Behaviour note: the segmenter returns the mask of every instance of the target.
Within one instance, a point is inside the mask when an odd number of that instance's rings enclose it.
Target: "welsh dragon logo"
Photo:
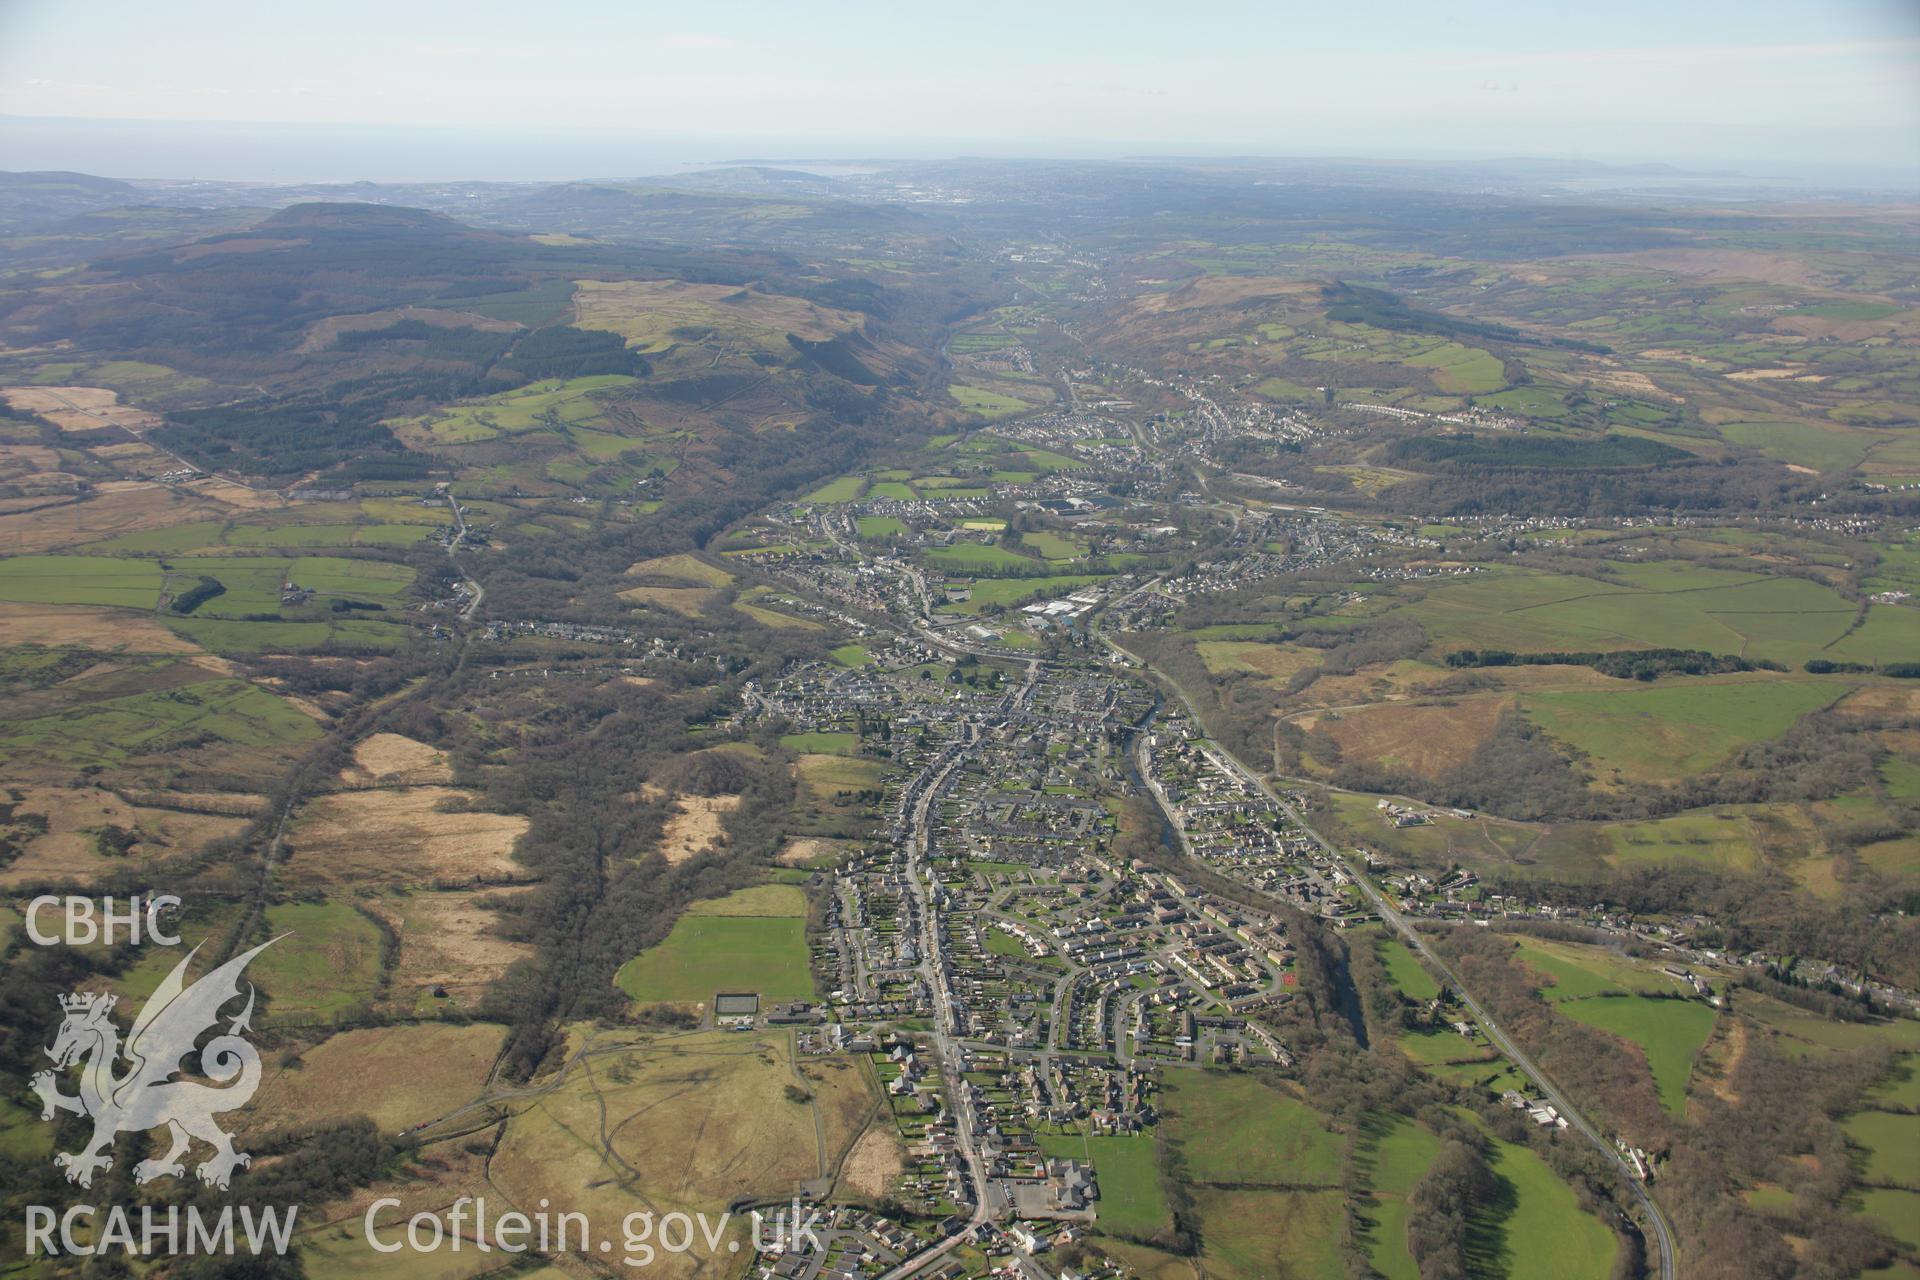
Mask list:
[[[110,1014],[118,997],[78,993],[60,998],[65,1015],[53,1046],[45,1051],[57,1069],[36,1073],[30,1085],[41,1099],[43,1121],[62,1110],[94,1119],[92,1138],[77,1152],[54,1155],[69,1180],[88,1188],[96,1172],[112,1167],[111,1149],[118,1134],[168,1128],[171,1146],[160,1158],[142,1160],[135,1168],[136,1181],[143,1184],[161,1176],[184,1177],[182,1158],[195,1138],[214,1147],[214,1154],[195,1169],[202,1181],[225,1190],[235,1169],[250,1164],[250,1156],[235,1150],[232,1137],[215,1123],[215,1115],[242,1107],[255,1093],[261,1078],[261,1057],[239,1033],[249,1030],[255,995],[249,982],[246,1007],[199,1050],[200,1073],[225,1087],[174,1079],[202,1033],[218,1024],[222,1007],[240,995],[241,972],[274,939],[237,956],[188,986],[184,977],[198,946],[177,964],[142,1007],[123,1046]],[[82,1062],[77,1096],[58,1092],[58,1074]],[[129,1065],[124,1074],[115,1075],[115,1065],[123,1056]]]

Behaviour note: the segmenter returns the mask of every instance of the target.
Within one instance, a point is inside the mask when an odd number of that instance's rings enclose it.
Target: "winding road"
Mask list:
[[[1302,815],[1263,779],[1222,747],[1219,760],[1267,797],[1336,862],[1344,868],[1385,923],[1454,989],[1485,1031],[1490,1041],[1529,1079],[1575,1130],[1592,1142],[1619,1171],[1639,1201],[1656,1247],[1660,1280],[1676,1280],[1678,1272],[1671,1228],[1664,1214],[1619,1149],[1594,1126],[1549,1076],[1513,1041],[1413,925],[1373,883],[1364,870],[1305,821]],[[1203,723],[1176,683],[1161,679],[1197,723]],[[1101,639],[1118,652],[1118,646],[1103,635]]]

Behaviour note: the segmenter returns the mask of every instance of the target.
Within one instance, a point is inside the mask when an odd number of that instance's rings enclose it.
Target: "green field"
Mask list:
[[[1404,943],[1392,938],[1382,938],[1375,945],[1394,985],[1411,998],[1424,1001],[1437,997],[1440,993],[1439,985]]]
[[[1910,1054],[1897,1060],[1891,1076],[1871,1090],[1868,1096],[1877,1104],[1920,1110],[1920,1061]]]
[[[1669,818],[1640,822],[1608,824],[1604,834],[1614,848],[1610,861],[1624,869],[1641,865],[1682,863],[1749,872],[1759,867],[1759,843],[1747,810],[1731,808],[1711,812],[1684,814]]]
[[[778,630],[792,630],[815,631],[822,629],[820,624],[779,610],[768,608],[741,599],[734,602],[733,608],[763,625]]]
[[[1538,939],[1520,938],[1518,956],[1527,966],[1553,980],[1541,992],[1568,1016],[1641,1047],[1663,1104],[1674,1115],[1684,1112],[1686,1088],[1696,1056],[1714,1031],[1718,1011],[1699,1000],[1664,998],[1684,991],[1680,983],[1653,966],[1604,949]]]
[[[290,572],[293,580],[302,586],[322,594],[358,595],[390,598],[403,592],[413,581],[416,572],[408,566],[380,561],[308,555],[294,560]]]
[[[1654,968],[1610,949],[1522,936],[1516,939],[1519,959],[1527,966],[1552,978],[1551,985],[1542,985],[1542,994],[1550,1001],[1558,1002],[1604,995],[1647,993],[1669,994],[1682,990],[1679,982]]]
[[[1444,392],[1464,394],[1479,394],[1498,391],[1507,385],[1502,361],[1491,353],[1481,349],[1450,342],[1401,361],[1407,366],[1430,369],[1438,389]]]
[[[1743,746],[1778,736],[1804,715],[1837,699],[1852,686],[1831,681],[1782,679],[1764,680],[1741,679],[1662,684],[1651,687],[1528,694],[1520,705],[1548,734],[1588,755],[1597,777],[1603,780],[1616,768],[1624,778],[1669,781],[1718,765]]]
[[[1404,1032],[1397,1037],[1397,1045],[1411,1060],[1424,1066],[1434,1067],[1463,1062],[1492,1060],[1492,1052],[1482,1043],[1468,1040],[1451,1029]]]
[[[884,540],[891,537],[905,537],[909,532],[908,526],[897,518],[888,516],[860,516],[856,522],[859,534],[863,539]]]
[[[930,547],[923,554],[929,564],[942,570],[957,573],[1004,572],[1041,577],[1048,573],[1049,567],[1044,561],[1003,547],[968,543],[958,543],[951,546]]]
[[[1728,422],[1716,428],[1723,439],[1760,451],[1767,456],[1822,471],[1839,470],[1858,465],[1874,446],[1884,441],[1884,433],[1853,430],[1841,426],[1781,421]]]
[[[1321,396],[1319,390],[1281,378],[1267,378],[1260,382],[1255,389],[1260,395],[1273,400],[1298,403],[1320,400]]]
[[[225,588],[223,592],[195,608],[191,616],[209,618],[241,618],[280,614],[282,585],[291,579],[294,562],[291,558],[238,557],[170,558],[161,562],[168,571],[168,588],[176,596],[190,588],[202,576],[214,578]]]
[[[1085,554],[1086,547],[1080,542],[1049,531],[1035,531],[1024,534],[1022,538],[1025,544],[1049,561],[1070,560]]]
[[[1546,387],[1535,385],[1519,387],[1482,398],[1479,403],[1530,418],[1558,418],[1566,416],[1568,409],[1565,393]]]
[[[1502,1058],[1496,1056],[1482,1061],[1451,1064],[1424,1068],[1425,1073],[1463,1088],[1480,1091],[1490,1095],[1497,1095],[1511,1089],[1523,1091],[1530,1087],[1529,1081]]]
[[[722,897],[699,900],[688,907],[685,915],[692,917],[735,918],[748,917],[799,918],[806,914],[806,899],[804,890],[794,885],[782,883],[767,883],[739,890]]]
[[[1419,1280],[1419,1269],[1407,1246],[1406,1231],[1409,1207],[1406,1199],[1439,1152],[1440,1140],[1427,1129],[1401,1116],[1369,1116],[1361,1156],[1367,1172],[1367,1184],[1375,1199],[1368,1248],[1373,1267],[1389,1280]]]
[[[615,984],[637,1002],[707,1003],[717,992],[752,991],[767,1000],[811,998],[816,994],[808,966],[804,916],[804,896],[793,886],[758,886],[683,914],[665,940],[627,962],[616,975]],[[744,907],[775,914],[725,914]],[[779,899],[768,895],[768,889],[785,891]]]
[[[1674,1115],[1684,1114],[1687,1083],[1696,1057],[1712,1033],[1718,1011],[1695,999],[1601,996],[1563,1002],[1559,1009],[1577,1020],[1630,1041],[1643,1049],[1664,1107]]]
[[[292,582],[323,600],[345,598],[377,605],[391,601],[410,586],[416,574],[407,565],[334,556],[211,556],[166,558],[157,562],[168,591],[177,595],[189,589],[203,576],[220,581],[225,591],[201,603],[191,614],[192,619],[256,620],[261,615],[280,615],[282,584]],[[115,561],[155,569],[153,561]]]
[[[1876,544],[1875,549],[1881,558],[1874,575],[1862,584],[1868,591],[1874,592],[1898,589],[1913,590],[1920,587],[1920,539],[1908,538],[1901,540],[1888,540]]]
[[[635,380],[625,375],[596,375],[570,379],[549,379],[484,398],[457,404],[421,418],[394,423],[399,432],[417,431],[429,434],[435,443],[450,445],[477,443],[549,425],[576,425],[597,420],[602,408],[594,393],[631,384]]]
[[[1873,1221],[1908,1249],[1920,1251],[1920,1192],[1904,1189],[1866,1188],[1857,1192],[1862,1214]]]
[[[37,1102],[31,1109],[9,1100],[0,1100],[0,1158],[37,1162],[51,1155],[55,1146],[55,1127],[41,1120]]]
[[[970,412],[991,420],[1010,416],[1031,410],[1034,406],[1024,401],[990,389],[955,383],[947,391],[957,403]]]
[[[328,548],[408,546],[431,534],[437,522],[357,523],[351,521],[274,524],[227,524],[209,521],[199,521],[129,534],[88,545],[89,551],[157,555],[176,554],[227,547],[242,548]]]
[[[859,749],[859,734],[848,731],[816,731],[812,732],[782,735],[781,742],[783,746],[797,753],[818,753],[851,755]]]
[[[831,652],[832,658],[841,665],[850,668],[857,668],[869,665],[874,661],[871,655],[865,647],[856,642],[834,648]]]
[[[1834,660],[1880,664],[1913,660],[1920,651],[1920,609],[1891,604],[1870,604],[1866,618],[1861,626],[1820,652],[1818,656]]]
[[[859,476],[843,476],[826,483],[804,497],[801,501],[814,504],[843,504],[857,500],[864,490],[865,480]]]
[[[1167,1086],[1170,1140],[1177,1143],[1184,1159],[1187,1176],[1196,1181],[1325,1187],[1339,1183],[1341,1166],[1341,1139],[1324,1127],[1318,1114],[1309,1105],[1244,1075],[1170,1072]]]
[[[1604,1222],[1582,1210],[1571,1188],[1559,1179],[1541,1157],[1528,1148],[1495,1141],[1489,1162],[1505,1193],[1498,1203],[1477,1215],[1469,1230],[1469,1274],[1501,1275],[1539,1280],[1608,1280],[1619,1244]]]
[[[976,614],[991,606],[1007,606],[1037,594],[1042,598],[1066,594],[1085,586],[1105,580],[1107,575],[1065,575],[1038,578],[996,579],[980,579],[973,584],[971,598],[965,602],[941,606],[941,612]]]
[[[1070,470],[1082,467],[1086,465],[1069,456],[1043,449],[1026,448],[1019,452],[1019,465],[1024,469],[1028,469],[1045,474],[1063,470]]]
[[[266,922],[270,936],[287,935],[270,945],[249,967],[249,975],[270,998],[268,1013],[274,1024],[315,1020],[326,1021],[364,1005],[375,997],[381,966],[383,936],[373,922],[345,902],[287,904],[268,908]]]
[[[1920,1115],[1870,1110],[1849,1116],[1843,1123],[1848,1139],[1862,1152],[1861,1171],[1867,1182],[1889,1184],[1920,1190]]]
[[[1743,993],[1740,999],[1741,1014],[1758,1020],[1768,1031],[1781,1033],[1783,1051],[1809,1056],[1830,1051],[1857,1051],[1871,1046],[1883,1044],[1900,1051],[1912,1052],[1920,1050],[1920,1021],[1902,1018],[1872,1023],[1835,1021],[1755,993]]]
[[[33,555],[0,559],[0,602],[109,606],[151,610],[157,605],[162,574],[153,562],[100,556],[49,556]]]
[[[351,653],[389,652],[403,645],[410,631],[405,625],[349,616],[339,619],[291,622],[250,621],[213,618],[168,616],[163,619],[170,629],[216,653],[298,652],[307,651]]]
[[[1348,1274],[1340,1252],[1344,1229],[1344,1196],[1337,1191],[1235,1190],[1204,1188],[1197,1190],[1193,1198],[1200,1220],[1203,1245],[1200,1261],[1204,1275],[1225,1280],[1270,1280],[1278,1276],[1333,1280],[1343,1280]]]
[[[596,461],[609,461],[629,454],[644,453],[647,448],[647,441],[618,435],[605,431],[571,425],[565,432],[566,439],[578,453]],[[670,471],[672,466],[662,465],[662,471]]]
[[[445,503],[433,501],[423,507],[421,498],[395,497],[368,497],[360,502],[359,507],[369,518],[385,523],[405,524],[414,523],[448,525],[455,523],[453,515]],[[462,503],[472,515],[487,519],[499,519],[513,510],[498,504],[477,501],[466,501]]]
[[[1029,954],[1024,944],[1016,937],[999,929],[988,929],[983,931],[983,949],[990,954],[1012,957],[1023,957]]]
[[[152,755],[214,741],[242,748],[263,748],[313,741],[323,733],[314,720],[272,693],[239,679],[216,679],[80,703],[50,714],[14,720],[0,727],[0,742],[5,754],[73,766],[116,765],[133,756]]]
[[[1668,561],[1611,566],[1616,579],[1608,581],[1529,570],[1499,569],[1431,588],[1421,599],[1403,607],[1441,647],[1505,648],[1517,651],[1683,648],[1769,659],[1793,668],[1848,631],[1858,607],[1830,588],[1802,578],[1760,575]]]

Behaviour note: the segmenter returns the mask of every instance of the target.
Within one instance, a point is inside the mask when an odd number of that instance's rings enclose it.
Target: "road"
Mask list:
[[[935,906],[931,862],[935,846],[934,825],[939,798],[947,783],[979,741],[978,725],[968,725],[965,738],[947,749],[910,784],[902,803],[908,807],[906,878],[916,904],[921,936],[919,972],[927,983],[933,1006],[932,1044],[956,1126],[956,1143],[974,1190],[974,1210],[964,1228],[906,1259],[883,1275],[882,1280],[896,1280],[916,1274],[966,1241],[974,1229],[992,1219],[987,1181],[969,1108],[964,1107],[963,1044],[944,957],[944,938]],[[1034,659],[1028,663],[1025,680],[1013,697],[1016,706],[1030,698],[1043,664]]]
[[[1531,1081],[1572,1127],[1592,1142],[1616,1166],[1641,1203],[1655,1240],[1661,1280],[1675,1280],[1677,1271],[1670,1225],[1647,1189],[1618,1148],[1601,1133],[1537,1064],[1511,1039],[1413,925],[1372,882],[1361,867],[1330,843],[1260,777],[1223,749],[1220,759],[1250,784],[1260,789],[1332,858],[1340,862],[1385,923],[1447,980],[1486,1032],[1491,1042]]]
[[[446,499],[456,522],[456,535],[448,545],[447,552],[450,560],[463,579],[472,590],[471,596],[458,615],[464,620],[471,620],[484,598],[485,590],[483,585],[467,576],[460,567],[457,552],[468,534],[468,527],[457,499],[449,489]]]
[[[1447,980],[1485,1030],[1490,1040],[1567,1120],[1569,1126],[1591,1141],[1616,1166],[1639,1200],[1656,1245],[1661,1280],[1676,1280],[1677,1268],[1670,1224],[1644,1184],[1638,1179],[1622,1153],[1584,1115],[1536,1063],[1502,1029],[1451,968],[1432,949],[1416,928],[1368,878],[1365,869],[1329,842],[1263,779],[1222,747],[1218,760],[1266,796],[1317,843],[1326,855],[1345,869],[1385,923]],[[1176,683],[1162,678],[1161,683],[1180,701],[1196,724],[1204,723]],[[1132,658],[1103,634],[1099,638],[1118,655],[1132,662]],[[1156,794],[1155,798],[1165,810],[1164,798]],[[1192,857],[1182,832],[1182,845]]]
[[[1389,926],[1453,987],[1496,1047],[1527,1076],[1570,1125],[1606,1154],[1639,1198],[1656,1242],[1662,1280],[1674,1280],[1677,1272],[1670,1226],[1643,1182],[1636,1177],[1630,1164],[1614,1144],[1606,1139],[1558,1087],[1505,1032],[1407,918],[1403,916],[1360,870],[1349,863],[1347,867],[1365,896]],[[1331,855],[1340,856],[1314,829],[1301,822],[1301,826]],[[1297,823],[1301,817],[1282,801],[1282,806]]]
[[[932,1038],[935,1060],[941,1072],[949,1106],[956,1122],[956,1143],[974,1189],[974,1209],[965,1229],[936,1242],[888,1271],[882,1280],[912,1276],[963,1243],[973,1229],[988,1221],[991,1215],[987,1184],[969,1109],[963,1105],[962,1049],[951,988],[942,958],[944,945],[932,891],[931,863],[935,806],[948,779],[965,758],[975,732],[970,725],[968,741],[940,757],[921,774],[905,802],[910,805],[906,874],[919,918],[921,938],[920,972],[931,993],[934,1013]]]

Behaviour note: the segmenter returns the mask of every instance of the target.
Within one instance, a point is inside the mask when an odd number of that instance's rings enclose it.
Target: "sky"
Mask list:
[[[1920,178],[1920,0],[1210,0],[1199,4],[976,0],[964,5],[752,0],[665,5],[643,0],[333,0],[309,4],[221,0],[0,0],[0,168],[121,166],[113,176],[307,179],[611,177],[697,159],[947,155],[1346,154],[1388,157],[1546,156],[1786,172],[1833,166]]]

